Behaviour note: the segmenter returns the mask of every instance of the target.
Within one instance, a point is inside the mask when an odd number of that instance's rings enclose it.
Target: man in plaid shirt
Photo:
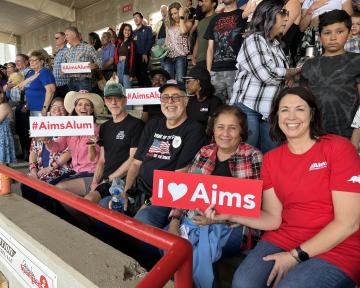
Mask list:
[[[66,45],[65,33],[63,32],[59,32],[55,34],[55,44],[57,49],[58,49],[55,57],[54,60],[53,72],[56,84],[56,89],[54,97],[59,97],[64,98],[67,92],[69,91],[68,86],[69,79],[68,75],[61,73],[61,63],[64,62],[65,53],[69,50],[68,49]]]
[[[76,27],[68,27],[65,32],[66,39],[71,46],[65,53],[64,58],[64,63],[90,62],[90,70],[101,69],[102,67],[101,59],[98,56],[93,46],[85,43],[81,42],[80,38],[80,34]],[[92,73],[71,73],[68,86],[70,91],[78,91],[83,90],[92,91]]]

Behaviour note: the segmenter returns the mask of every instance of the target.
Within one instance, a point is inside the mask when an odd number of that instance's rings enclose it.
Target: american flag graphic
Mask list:
[[[155,154],[161,154],[165,155],[165,154],[169,155],[170,153],[169,148],[170,150],[170,143],[166,141],[167,142],[156,139],[155,138],[150,148],[149,149],[148,153]]]

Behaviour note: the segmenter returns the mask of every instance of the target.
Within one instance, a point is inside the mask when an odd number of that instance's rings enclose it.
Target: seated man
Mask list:
[[[128,169],[136,151],[143,128],[144,122],[128,114],[125,109],[126,102],[126,98],[124,94],[122,84],[111,83],[106,85],[104,89],[104,97],[105,103],[113,118],[100,126],[99,138],[99,143],[101,147],[99,160],[97,164],[96,169],[91,187],[91,191],[84,198],[97,203],[100,199],[110,195],[109,190],[112,180],[117,177],[123,178],[127,175]]]
[[[202,146],[206,144],[207,140],[206,136],[200,124],[188,118],[186,111],[186,106],[188,102],[188,98],[184,89],[178,85],[173,83],[169,83],[162,86],[159,90],[161,94],[160,98],[161,102],[161,110],[165,117],[157,118],[147,123],[138,145],[138,149],[130,166],[126,179],[125,192],[131,188],[136,193],[145,194],[146,198],[151,199],[153,180],[153,172],[155,169],[173,171],[187,171],[187,166]],[[168,224],[168,216],[171,209],[166,207],[154,206],[148,206],[138,211],[135,218],[145,223],[153,226],[162,228]],[[125,211],[127,207],[127,199],[125,199]]]

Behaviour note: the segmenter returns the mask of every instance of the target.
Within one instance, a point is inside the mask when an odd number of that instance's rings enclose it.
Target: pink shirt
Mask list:
[[[55,140],[53,144],[52,148],[50,152],[55,153],[59,151],[63,151],[67,147],[72,157],[72,162],[73,170],[77,173],[81,172],[85,172],[94,173],[95,171],[98,160],[99,159],[100,149],[99,145],[96,145],[95,150],[96,148],[96,157],[94,161],[90,161],[88,157],[88,145],[85,143],[89,140],[89,136],[63,136],[65,137],[60,137]],[[100,127],[99,125],[95,124],[94,129],[95,135],[98,136]]]

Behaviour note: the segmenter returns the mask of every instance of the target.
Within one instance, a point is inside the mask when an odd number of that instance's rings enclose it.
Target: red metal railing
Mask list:
[[[184,239],[178,237],[156,228],[144,224],[132,218],[126,216],[120,213],[109,210],[89,201],[57,188],[54,186],[34,179],[27,176],[22,173],[0,164],[0,173],[35,189],[69,206],[134,237],[166,251],[165,255],[161,258],[158,262],[146,275],[137,287],[143,288],[154,287],[163,287],[175,274],[175,287],[180,288],[185,288],[192,287],[192,247],[190,243]]]

